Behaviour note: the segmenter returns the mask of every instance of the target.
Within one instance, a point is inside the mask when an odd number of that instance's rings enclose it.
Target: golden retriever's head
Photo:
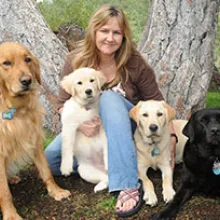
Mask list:
[[[130,113],[129,113],[131,118],[136,121],[137,125],[137,127],[142,134],[143,137],[148,138],[161,138],[164,132],[164,128],[168,126],[169,122],[175,117],[175,110],[164,101],[160,101],[150,100],[148,101],[140,101],[136,106],[131,109]]]
[[[7,93],[7,96],[11,96],[14,97],[24,95],[29,93],[34,90],[35,90],[36,82],[37,80],[40,85],[41,84],[40,69],[40,65],[38,59],[34,56],[31,53],[27,48],[22,45],[18,43],[12,42],[8,42],[0,44],[0,86],[2,94]]]
[[[95,102],[99,96],[101,92],[101,87],[105,84],[106,80],[106,78],[103,73],[92,68],[80,68],[66,76],[65,76],[61,83],[62,88],[79,102],[80,104],[84,105]]]

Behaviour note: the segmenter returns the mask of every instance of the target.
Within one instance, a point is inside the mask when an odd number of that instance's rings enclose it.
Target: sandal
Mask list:
[[[115,214],[116,214],[120,217],[127,217],[136,214],[140,209],[143,203],[143,193],[142,184],[139,188],[127,190],[122,190],[119,194],[117,200],[118,203],[119,199],[122,204],[129,200],[130,199],[132,199],[136,201],[136,206],[127,211],[120,211],[115,210]],[[139,200],[136,199],[137,196],[139,196]]]

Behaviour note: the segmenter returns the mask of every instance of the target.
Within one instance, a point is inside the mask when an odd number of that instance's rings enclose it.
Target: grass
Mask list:
[[[98,203],[97,204],[97,208],[100,209],[100,208],[103,209],[107,210],[112,209],[115,207],[116,201],[116,197],[112,196],[107,196],[109,197],[105,200],[104,201],[102,200]]]
[[[208,92],[206,98],[206,108],[219,107],[220,107],[220,92],[216,91],[217,92]]]
[[[43,141],[44,150],[50,143],[51,143],[54,138],[54,136],[50,131],[46,130],[43,132],[45,133],[45,137]]]

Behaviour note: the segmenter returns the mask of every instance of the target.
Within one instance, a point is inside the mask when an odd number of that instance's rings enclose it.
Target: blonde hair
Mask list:
[[[105,4],[96,11],[91,18],[87,27],[85,37],[82,41],[79,42],[75,51],[76,55],[73,64],[73,68],[76,69],[82,67],[87,67],[98,68],[100,61],[97,48],[96,49],[96,44],[95,37],[96,31],[106,24],[112,17],[116,17],[123,34],[123,38],[121,46],[115,53],[115,57],[117,72],[115,79],[106,86],[110,87],[118,83],[121,79],[120,72],[124,71],[126,74],[126,78],[128,77],[128,73],[126,69],[125,65],[129,57],[134,53],[135,49],[131,36],[131,31],[126,17],[122,9],[112,5]]]

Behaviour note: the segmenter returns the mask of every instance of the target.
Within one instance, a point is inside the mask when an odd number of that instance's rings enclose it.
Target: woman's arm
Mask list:
[[[139,69],[137,75],[136,82],[139,93],[142,100],[164,100],[163,96],[157,84],[155,74],[152,68],[146,63],[140,59]]]
[[[64,77],[65,76],[69,74],[73,71],[72,62],[72,61],[74,57],[71,53],[69,54],[68,54],[64,65],[61,72],[60,76],[60,80],[62,80]],[[70,94],[69,94],[61,87],[59,87],[59,90],[57,104],[57,109],[59,113],[61,113],[60,110],[63,106],[66,100],[67,100],[71,97]]]

